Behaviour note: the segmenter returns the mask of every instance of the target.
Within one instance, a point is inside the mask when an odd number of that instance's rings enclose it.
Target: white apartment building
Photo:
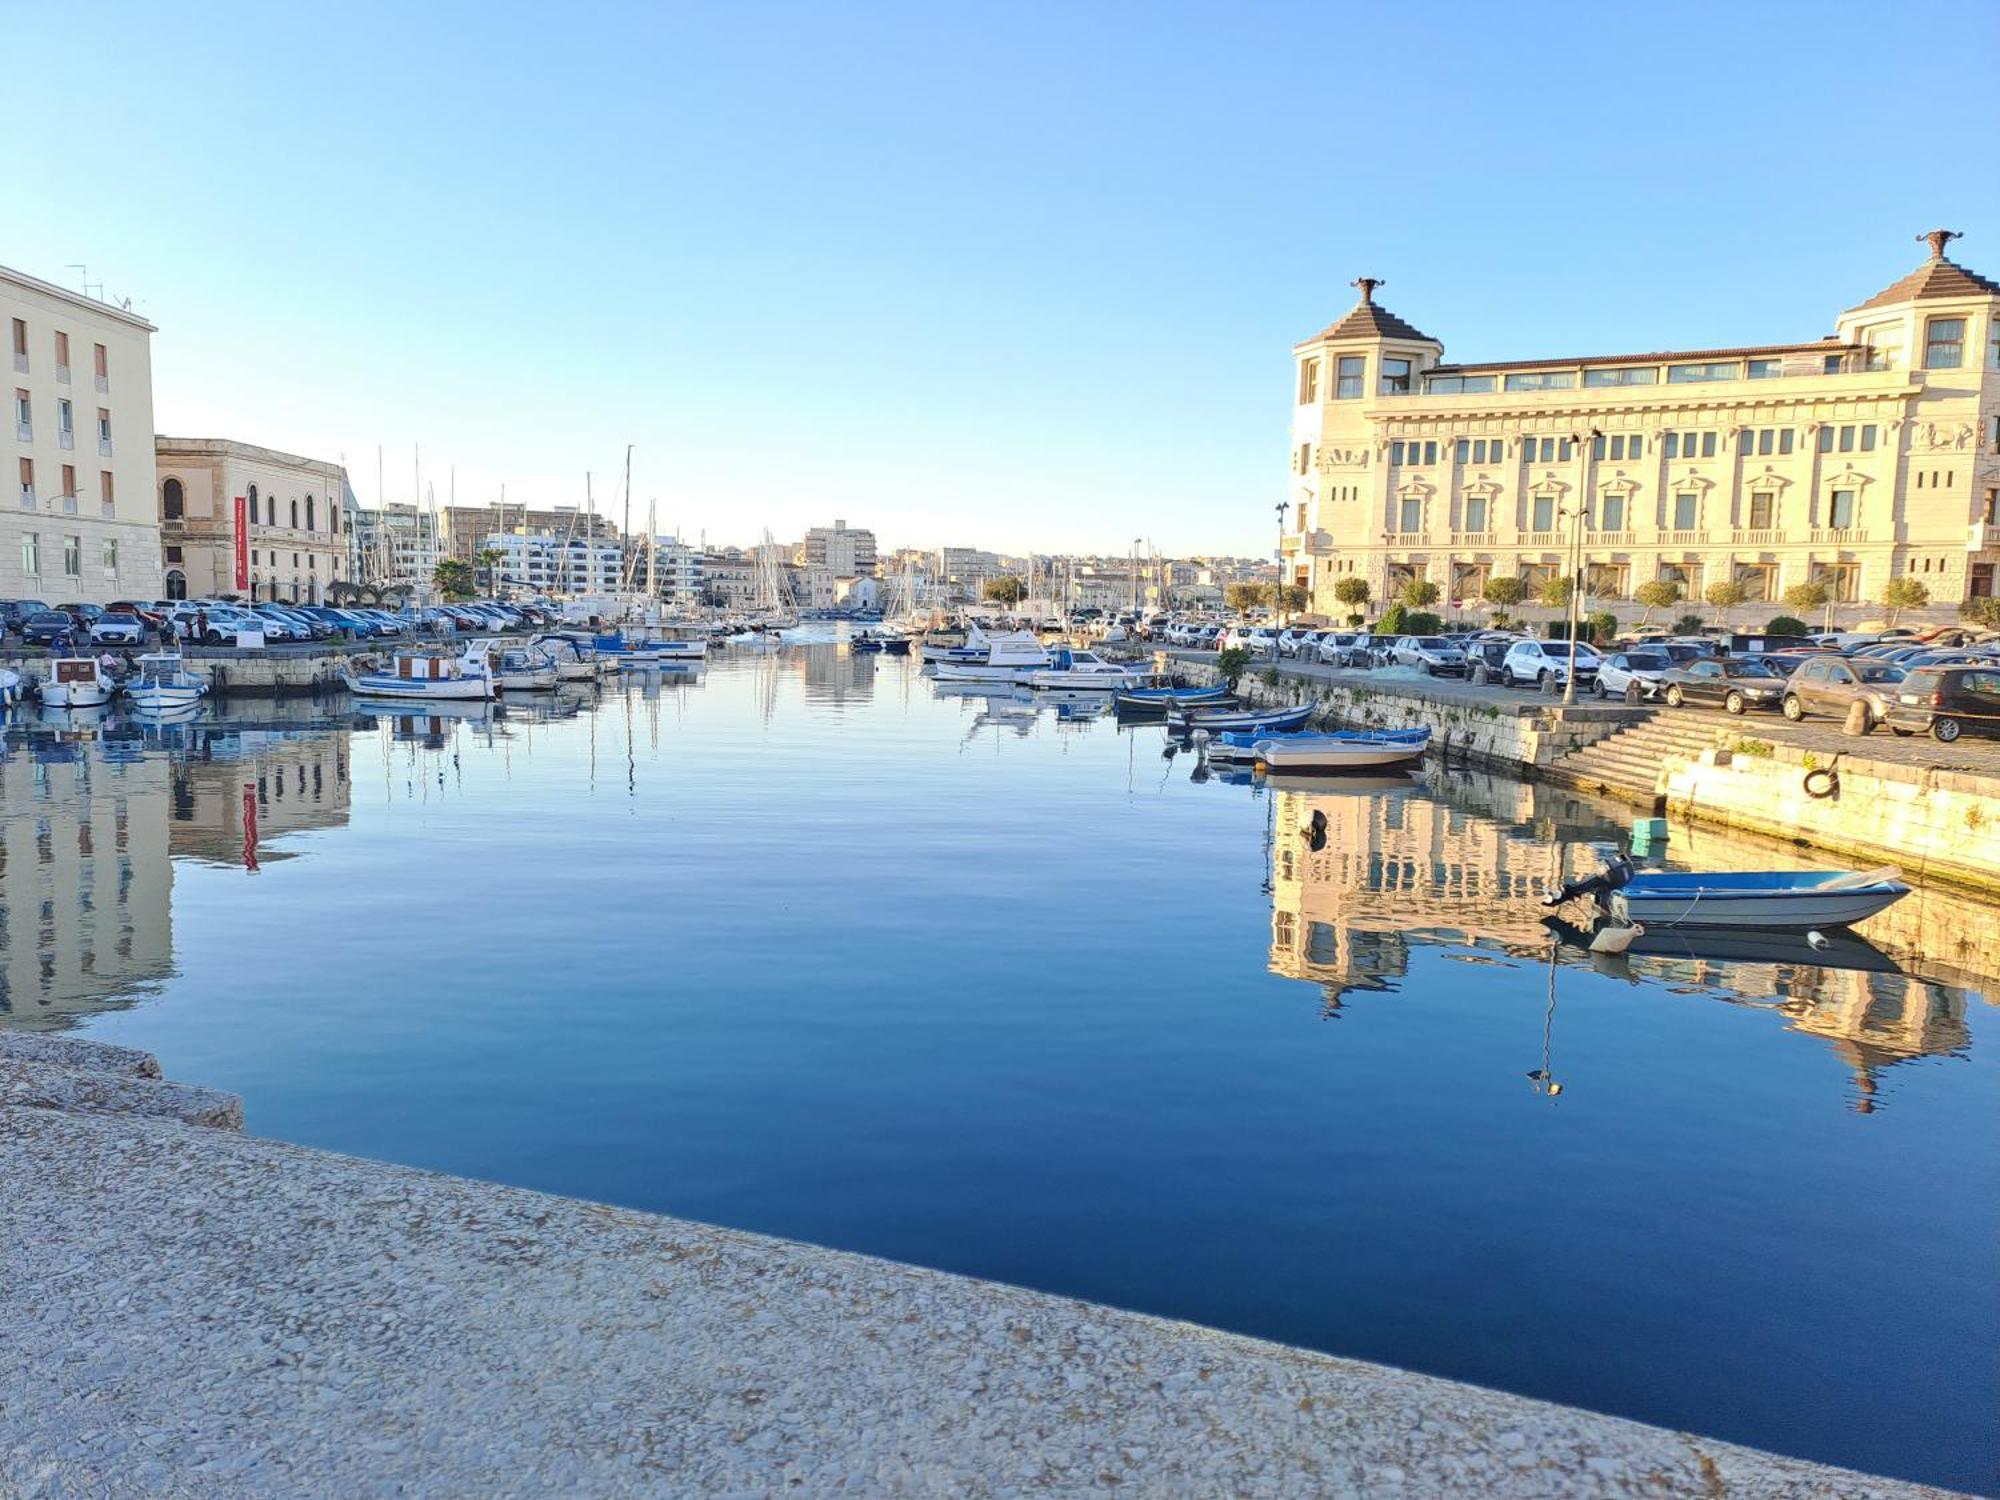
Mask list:
[[[645,592],[650,574],[654,596],[667,601],[691,606],[700,603],[704,584],[704,553],[682,542],[677,536],[656,536],[650,549],[641,538],[634,538],[631,565],[634,590]]]
[[[347,480],[343,466],[227,439],[193,439],[160,436],[154,440],[161,540],[165,570],[163,598],[178,599],[233,595],[271,601],[321,603],[329,585],[346,580],[350,554],[341,515]]]
[[[500,561],[494,565],[494,579],[500,589],[536,595],[605,595],[619,593],[624,580],[625,552],[618,542],[507,532],[490,534],[481,540],[480,547],[500,554]]]
[[[435,567],[445,554],[438,518],[433,512],[409,503],[392,503],[370,510],[355,504],[350,491],[343,512],[349,547],[348,578],[354,583],[373,587],[404,586],[421,596],[429,592]]]
[[[872,575],[877,571],[877,548],[875,534],[870,530],[848,527],[844,520],[836,519],[832,527],[816,527],[809,530],[794,560],[807,567],[824,569],[836,578]]]
[[[150,322],[126,310],[0,266],[0,334],[9,358],[0,379],[9,397],[4,488],[0,488],[0,597],[62,602],[160,598],[162,591],[162,560],[154,494]]]

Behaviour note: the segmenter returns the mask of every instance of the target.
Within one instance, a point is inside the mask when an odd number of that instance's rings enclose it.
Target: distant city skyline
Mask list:
[[[1121,554],[1139,536],[1166,554],[1270,554],[1285,485],[1290,349],[1353,304],[1352,277],[1385,277],[1384,302],[1470,360],[1818,337],[1839,309],[1907,270],[1916,228],[1963,229],[1968,264],[2000,265],[2000,221],[1987,190],[1998,129],[1971,90],[1937,87],[1937,36],[1968,57],[2000,49],[2000,7],[1946,0],[1917,27],[1883,27],[1874,11],[1800,4],[1683,7],[1675,29],[1713,44],[1676,49],[1670,102],[1623,111],[1598,104],[1658,46],[1657,18],[1581,6],[1544,8],[1526,48],[1518,17],[1494,10],[1010,8],[938,20],[917,6],[587,7],[562,21],[463,5],[261,14],[231,31],[127,2],[93,11],[89,104],[66,69],[21,68],[9,79],[15,144],[0,195],[0,262],[73,289],[88,280],[152,320],[157,429],[345,462],[362,502],[412,500],[411,445],[438,500],[581,505],[589,470],[599,512],[621,522],[624,445],[633,444],[632,526],[743,544],[850,516],[885,543]],[[1771,74],[1805,31],[1819,54],[1865,62],[1868,107],[1843,111]],[[73,19],[46,6],[8,19],[24,58],[72,53]],[[1511,94],[1583,109],[1488,125],[1496,79]],[[1756,148],[1745,148],[1743,107],[1755,99]],[[1883,122],[1923,123],[1921,147]]]

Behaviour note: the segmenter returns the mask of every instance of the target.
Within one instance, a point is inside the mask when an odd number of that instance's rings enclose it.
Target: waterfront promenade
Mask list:
[[[11,1352],[0,1373],[0,1494],[90,1496],[825,1494],[992,1496],[1072,1493],[1307,1495],[1909,1497],[1942,1493],[1424,1376],[851,1254],[259,1140],[235,1132],[231,1110],[211,1092],[163,1084],[149,1056],[82,1041],[0,1036],[0,1141],[9,1187],[0,1198],[0,1310]]]

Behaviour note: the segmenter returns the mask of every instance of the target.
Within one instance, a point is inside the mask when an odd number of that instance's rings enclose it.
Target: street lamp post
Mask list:
[[[1285,522],[1290,502],[1279,501],[1275,508],[1277,526],[1276,565],[1276,581],[1273,594],[1273,611],[1276,622],[1282,624],[1284,615],[1284,600],[1286,587],[1283,543],[1285,534]]]
[[[1568,602],[1568,644],[1566,677],[1563,701],[1566,706],[1574,706],[1576,689],[1576,647],[1583,582],[1582,545],[1583,526],[1588,509],[1596,440],[1601,436],[1600,430],[1593,428],[1588,434],[1572,439],[1582,446],[1583,458],[1582,484],[1571,516],[1572,528],[1570,587]]]

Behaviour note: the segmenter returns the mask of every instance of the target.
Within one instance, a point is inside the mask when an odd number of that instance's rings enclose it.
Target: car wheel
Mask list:
[[[1665,701],[1671,707],[1678,708],[1684,705],[1684,696],[1679,684],[1670,684],[1666,690]]]
[[[1914,732],[1913,730],[1903,727],[1895,725],[1890,725],[1891,733],[1897,737],[1910,737]]]
[[[1950,717],[1940,717],[1933,720],[1930,729],[1932,736],[1941,743],[1954,743],[1962,734],[1962,725],[1958,719]]]
[[[1741,715],[1745,713],[1747,708],[1747,703],[1742,694],[1736,691],[1732,691],[1726,695],[1724,703],[1725,710],[1732,715]]]
[[[1801,700],[1795,695],[1787,695],[1782,701],[1782,711],[1785,718],[1794,722],[1801,721],[1805,716],[1805,711]]]
[[[1434,665],[1426,664],[1424,668],[1425,675],[1435,678],[1438,674],[1438,670]]]
[[[1601,676],[1596,681],[1594,685],[1595,694],[1601,700],[1605,700],[1610,696],[1608,688]]]

